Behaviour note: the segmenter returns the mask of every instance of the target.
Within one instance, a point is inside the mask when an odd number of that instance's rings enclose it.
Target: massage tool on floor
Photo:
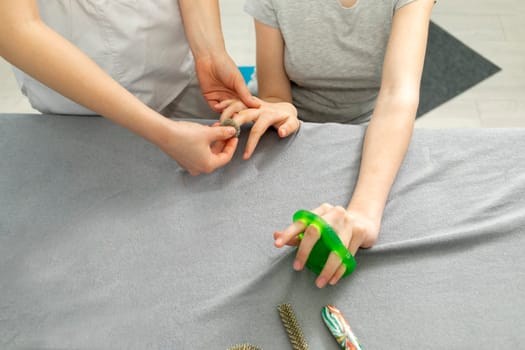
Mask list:
[[[334,337],[343,350],[362,350],[357,338],[352,331],[350,326],[348,322],[337,308],[332,305],[328,305],[323,307],[321,313],[323,321]]]
[[[241,344],[243,345],[238,345],[228,348],[228,350],[262,350],[261,348],[248,344]]]
[[[231,126],[235,128],[236,132],[235,137],[239,137],[240,135],[240,130],[241,132],[239,125],[234,121],[236,120],[230,119],[226,119],[220,124],[223,126]]]
[[[356,266],[356,260],[341,241],[337,234],[333,229],[326,221],[316,214],[310,211],[304,210],[298,210],[293,216],[293,222],[300,221],[306,226],[304,227],[315,226],[320,234],[320,238],[313,247],[306,263],[307,267],[318,275],[320,274],[327,260],[330,253],[333,252],[339,256],[346,267],[345,272],[342,277],[344,277],[352,273]],[[303,239],[304,232],[299,235],[299,239]]]
[[[324,323],[332,334],[337,342],[343,350],[362,350],[361,346],[357,338],[354,334],[348,322],[339,309],[332,305],[327,305],[321,309],[321,315]],[[309,348],[292,306],[288,303],[278,304],[278,311],[283,325],[286,331],[293,350],[308,350]],[[226,350],[262,350],[261,348],[248,344],[241,344],[229,348]]]
[[[281,320],[291,342],[293,350],[305,350],[309,349],[308,345],[305,339],[301,328],[300,327],[291,304],[286,303],[278,305],[278,309]]]

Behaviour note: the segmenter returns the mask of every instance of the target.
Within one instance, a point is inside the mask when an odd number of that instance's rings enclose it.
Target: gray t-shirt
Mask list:
[[[380,86],[383,61],[392,23],[392,17],[396,10],[415,0],[357,0],[356,4],[349,8],[344,8],[338,0],[305,0],[301,1],[283,0],[246,0],[245,11],[260,22],[280,30],[285,41],[284,60],[286,72],[292,83],[292,94],[294,105],[298,108],[299,118],[306,121],[321,122],[362,123],[369,120],[375,105]]]

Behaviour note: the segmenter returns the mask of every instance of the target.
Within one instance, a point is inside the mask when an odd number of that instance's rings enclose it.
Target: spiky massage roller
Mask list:
[[[306,266],[315,273],[319,275],[324,267],[330,253],[333,252],[340,257],[346,268],[345,272],[342,277],[344,277],[352,273],[356,266],[356,261],[354,257],[340,240],[337,234],[333,229],[326,221],[316,214],[310,211],[304,210],[298,210],[293,216],[293,222],[299,221],[303,223],[305,227],[312,226],[316,227],[320,234],[320,238],[313,247],[306,263]],[[299,235],[299,239],[303,238],[304,232]]]
[[[229,348],[228,350],[262,350],[261,348],[248,344],[243,344],[241,345],[237,345]]]
[[[222,127],[223,126],[230,126],[234,127],[236,131],[235,136],[235,137],[239,137],[240,135],[240,130],[241,132],[239,125],[234,121],[236,120],[230,119],[226,119],[221,122]]]
[[[305,339],[304,335],[295,315],[295,313],[291,304],[286,303],[278,305],[278,310],[281,320],[286,331],[288,335],[293,350],[308,350],[309,347]]]

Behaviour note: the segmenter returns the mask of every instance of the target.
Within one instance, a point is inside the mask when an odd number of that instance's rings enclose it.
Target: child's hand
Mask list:
[[[334,230],[339,236],[342,242],[354,256],[360,247],[367,248],[371,247],[377,239],[379,231],[379,223],[374,222],[374,220],[359,212],[346,210],[340,206],[333,206],[326,203],[311,211],[323,218]],[[302,222],[298,221],[287,227],[283,232],[278,231],[274,232],[275,246],[280,248],[286,245],[299,246],[293,268],[298,271],[303,269],[313,247],[320,237],[318,230],[313,225],[306,227]],[[331,253],[322,271],[316,280],[316,284],[319,288],[323,288],[328,284],[335,285],[343,275],[346,267],[342,264],[341,260],[335,253]],[[298,236],[301,232],[305,232],[301,241]]]
[[[250,158],[254,151],[261,137],[271,125],[275,128],[281,138],[286,137],[295,132],[299,127],[300,123],[297,117],[297,111],[291,103],[285,102],[267,102],[257,99],[260,103],[260,108],[247,108],[241,101],[235,100],[226,100],[217,105],[218,109],[222,110],[220,120],[232,119],[240,126],[246,123],[254,122],[250,132],[243,157],[245,160]]]

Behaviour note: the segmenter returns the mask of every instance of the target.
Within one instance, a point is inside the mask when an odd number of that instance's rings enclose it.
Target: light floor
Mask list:
[[[469,127],[525,127],[525,24],[525,2],[520,0],[438,0],[433,13],[433,21],[455,36],[464,43],[502,68],[500,72],[457,97],[439,107],[417,120],[416,126],[430,128]],[[254,55],[255,49],[252,19],[242,11],[244,0],[220,0],[224,34],[228,50],[238,65],[254,65],[255,59]],[[35,112],[20,92],[9,66],[4,60],[0,58],[0,113],[26,113]]]

